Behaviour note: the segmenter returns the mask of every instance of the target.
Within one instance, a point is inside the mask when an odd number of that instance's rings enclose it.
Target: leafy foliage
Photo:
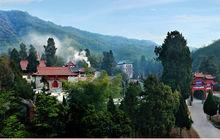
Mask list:
[[[23,138],[27,137],[28,133],[26,132],[24,124],[23,124],[20,122],[18,120],[16,115],[13,115],[7,118],[7,119],[3,121],[3,125],[2,125],[3,127],[1,131],[1,134],[4,136],[2,137],[17,138]]]
[[[35,102],[36,108],[36,116],[35,116],[33,121],[32,122],[32,128],[31,126],[32,136],[35,137],[56,137],[63,133],[65,128],[63,124],[62,118],[61,112],[66,109],[62,109],[61,105],[55,97],[51,96],[48,94],[43,93],[41,94],[37,94],[36,97],[36,104]]]

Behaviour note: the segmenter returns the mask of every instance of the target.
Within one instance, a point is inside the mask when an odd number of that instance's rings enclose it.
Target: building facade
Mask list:
[[[125,60],[121,61],[120,60],[117,64],[117,67],[121,69],[128,77],[129,79],[133,78],[133,63]]]

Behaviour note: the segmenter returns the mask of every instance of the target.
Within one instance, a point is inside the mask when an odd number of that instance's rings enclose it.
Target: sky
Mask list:
[[[220,39],[220,0],[0,0],[0,10],[20,10],[25,11],[34,16],[36,16],[44,20],[50,21],[63,26],[72,26],[84,30],[101,34],[122,36],[130,38],[151,40],[161,45],[168,31],[179,30],[187,40],[189,47],[202,47],[211,43],[215,40]]]

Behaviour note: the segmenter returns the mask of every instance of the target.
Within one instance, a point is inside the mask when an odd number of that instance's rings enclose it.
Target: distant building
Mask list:
[[[22,78],[26,78],[28,82],[34,82],[37,90],[41,90],[44,86],[46,90],[47,90],[55,92],[60,92],[62,89],[62,80],[73,81],[86,80],[85,74],[85,70],[82,68],[76,68],[76,66],[74,63],[70,62],[65,65],[66,66],[60,67],[46,67],[45,61],[43,60],[41,60],[37,68],[37,72],[32,74],[33,75],[24,74]],[[21,68],[24,73],[28,73],[27,72],[26,70],[28,62],[27,60],[22,60],[20,63]]]
[[[193,93],[195,92],[193,91],[200,90],[201,90],[205,92],[212,91],[213,91],[213,86],[215,83],[214,78],[215,80],[215,77],[211,75],[207,74],[203,74],[203,73],[196,72],[195,74],[194,72],[192,87],[191,86],[192,92]],[[206,93],[205,94],[206,96]]]
[[[129,79],[133,78],[133,63],[129,61],[125,60],[121,61],[120,60],[117,64],[118,69],[119,68],[127,75]]]

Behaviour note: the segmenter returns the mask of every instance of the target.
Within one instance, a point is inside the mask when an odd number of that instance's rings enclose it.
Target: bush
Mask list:
[[[194,93],[194,97],[201,100],[203,99],[204,95],[205,92],[201,90],[196,90]]]

